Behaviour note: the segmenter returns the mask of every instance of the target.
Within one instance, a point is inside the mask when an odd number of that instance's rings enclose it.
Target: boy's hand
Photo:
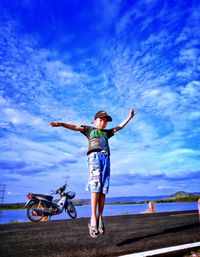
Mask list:
[[[53,127],[59,127],[60,125],[60,123],[58,122],[51,122],[49,125]]]
[[[134,109],[131,109],[128,117],[121,123],[116,127],[113,129],[113,133],[115,133],[123,128],[132,118],[135,114],[135,113]]]
[[[129,115],[130,119],[135,115],[135,110],[133,109],[132,108]]]

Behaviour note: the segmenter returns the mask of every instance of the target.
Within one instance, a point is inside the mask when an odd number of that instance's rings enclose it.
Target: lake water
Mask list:
[[[106,204],[104,210],[104,216],[111,216],[129,214],[138,214],[148,209],[148,205],[146,204],[130,204],[112,205]],[[195,202],[190,203],[186,202],[188,203],[156,203],[155,206],[157,212],[167,212],[178,211],[197,210],[197,203]],[[27,222],[28,220],[25,209],[21,210],[6,210],[0,211],[0,224],[2,224],[14,222]],[[76,206],[77,214],[77,218],[86,217],[90,217],[90,205],[85,205],[83,206]],[[65,219],[69,219],[69,218],[68,214],[64,211],[62,214],[53,216],[52,215],[51,220]]]

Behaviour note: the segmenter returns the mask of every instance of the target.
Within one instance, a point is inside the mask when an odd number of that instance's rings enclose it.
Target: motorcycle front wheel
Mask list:
[[[42,203],[38,203],[34,202],[30,204],[27,209],[27,216],[31,221],[36,222],[37,222],[43,219],[44,218],[44,214],[42,213],[38,213],[40,212],[35,211],[35,209],[43,208],[43,209],[45,208]]]
[[[75,219],[77,216],[77,212],[72,202],[68,202],[68,204],[66,210],[69,216],[73,219]]]

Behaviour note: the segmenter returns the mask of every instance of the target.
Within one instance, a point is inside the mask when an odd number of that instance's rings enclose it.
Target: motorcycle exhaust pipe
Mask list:
[[[34,208],[33,211],[46,214],[49,215],[53,214],[50,212],[52,211],[40,209],[38,208]]]

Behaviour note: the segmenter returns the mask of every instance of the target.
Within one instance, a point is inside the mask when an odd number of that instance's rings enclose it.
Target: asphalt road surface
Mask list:
[[[106,234],[97,238],[90,238],[88,231],[88,218],[82,218],[74,220],[61,220],[33,223],[33,222],[10,224],[4,224],[0,225],[0,256],[3,257],[80,257],[102,257],[109,256],[107,257],[118,256],[161,248],[185,244],[189,243],[200,242],[200,225],[198,211],[188,211],[186,212],[175,212],[148,214],[127,215],[113,216],[104,218],[104,222],[106,227]],[[164,256],[183,256],[183,253],[171,253]]]

